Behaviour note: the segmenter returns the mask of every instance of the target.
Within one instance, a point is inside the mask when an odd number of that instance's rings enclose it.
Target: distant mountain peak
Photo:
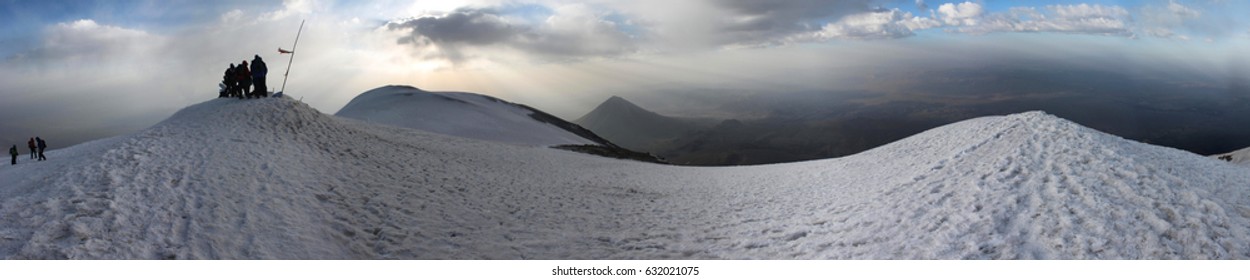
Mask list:
[[[611,96],[593,110],[574,122],[623,147],[641,150],[657,140],[668,139],[688,132],[694,129],[694,126],[680,119],[664,116],[645,109],[619,96]]]
[[[590,112],[573,122],[583,124],[583,121],[593,121],[597,119],[610,118],[626,118],[635,119],[640,117],[647,118],[660,118],[661,116],[645,109],[619,96],[614,95],[598,105]]]
[[[601,105],[620,106],[626,106],[637,107],[640,109],[642,108],[624,98],[619,96],[613,95],[602,103]]]
[[[625,110],[632,111],[636,113],[655,114],[627,100],[622,97],[613,95],[602,103],[595,109],[596,111],[603,110]]]

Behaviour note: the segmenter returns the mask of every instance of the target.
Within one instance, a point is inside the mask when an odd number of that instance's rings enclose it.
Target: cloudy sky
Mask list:
[[[260,54],[270,66],[269,87],[280,87],[288,56],[277,54],[277,47],[290,48],[301,20],[306,21],[286,91],[326,113],[334,113],[358,93],[386,84],[407,84],[430,90],[477,92],[535,106],[567,119],[576,118],[612,94],[645,99],[691,90],[762,93],[862,87],[865,75],[920,69],[940,69],[996,63],[1064,63],[1111,70],[1142,71],[1157,69],[1203,76],[1207,81],[1243,77],[1250,34],[1249,1],[951,1],[689,0],[580,1],[548,0],[333,1],[329,0],[248,1],[0,1],[0,140],[19,141],[38,134],[53,140],[54,146],[132,131],[152,125],[182,107],[213,98],[224,67]]]

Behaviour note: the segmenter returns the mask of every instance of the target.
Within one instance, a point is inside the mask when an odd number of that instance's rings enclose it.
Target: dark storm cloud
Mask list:
[[[799,0],[795,1],[781,0],[719,0],[714,3],[730,12],[730,21],[723,26],[723,31],[731,36],[725,39],[727,44],[765,44],[798,33],[814,31],[820,28],[822,20],[829,21],[836,20],[846,15],[871,11],[877,3],[883,1],[861,0],[847,0],[843,1],[825,0]]]
[[[526,32],[525,28],[511,25],[503,20],[497,11],[490,9],[476,9],[462,8],[441,17],[430,16],[422,17],[401,22],[395,22],[387,24],[387,28],[393,30],[411,30],[411,34],[400,38],[400,43],[411,44],[448,44],[489,45],[511,41],[520,34]]]
[[[437,50],[433,55],[443,57],[456,62],[468,59],[466,49],[496,47],[516,50],[548,59],[562,60],[588,57],[613,56],[631,52],[635,49],[635,43],[630,35],[621,30],[620,23],[606,19],[605,15],[597,13],[583,6],[574,6],[558,8],[542,22],[529,22],[509,18],[498,9],[486,8],[461,8],[442,16],[427,16],[386,24],[387,29],[409,32],[397,40],[399,44],[412,45],[420,49],[434,46]]]
[[[830,17],[868,10],[875,1],[866,0],[746,0],[720,0],[715,2],[738,15],[762,16],[761,21],[777,22],[782,23],[797,20],[804,20],[817,18]]]

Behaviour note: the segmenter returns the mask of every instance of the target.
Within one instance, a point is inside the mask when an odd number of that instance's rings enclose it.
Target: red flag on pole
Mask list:
[[[286,54],[293,53],[293,51],[283,50],[285,49],[279,48],[278,49],[279,53],[282,54]]]

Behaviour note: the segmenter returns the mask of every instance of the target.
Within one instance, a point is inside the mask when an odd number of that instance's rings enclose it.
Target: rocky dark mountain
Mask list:
[[[698,120],[670,117],[658,114],[642,108],[618,96],[613,96],[585,115],[574,122],[613,142],[622,147],[635,150],[653,152],[656,145],[693,132],[703,127]]]

